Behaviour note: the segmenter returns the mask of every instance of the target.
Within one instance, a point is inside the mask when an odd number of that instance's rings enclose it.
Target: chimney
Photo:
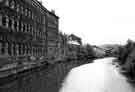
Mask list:
[[[51,10],[52,13],[55,14],[55,10]]]

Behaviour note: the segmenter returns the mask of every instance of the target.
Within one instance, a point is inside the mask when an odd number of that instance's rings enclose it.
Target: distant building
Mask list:
[[[82,45],[82,43],[81,38],[73,34],[69,35],[68,39],[70,40],[67,42],[74,44],[78,45],[76,44],[81,45]]]
[[[95,56],[99,58],[102,57],[104,57],[106,54],[106,50],[107,49],[96,46],[93,46],[93,49],[95,53]]]
[[[72,57],[70,58],[75,59],[77,58],[78,50],[80,50],[81,44],[82,46],[81,38],[73,34],[72,34],[68,36],[68,46],[67,44],[68,48],[67,53],[68,57]]]

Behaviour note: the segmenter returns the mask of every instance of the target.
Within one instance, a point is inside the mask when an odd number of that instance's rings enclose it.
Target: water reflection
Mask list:
[[[59,64],[47,66],[41,67],[43,68],[38,68],[33,70],[18,74],[19,75],[10,76],[9,78],[3,79],[0,80],[0,92],[58,92],[59,87],[60,88],[62,81],[64,78],[64,77],[70,69],[71,67],[72,69],[73,65],[69,65],[61,63],[59,63]]]

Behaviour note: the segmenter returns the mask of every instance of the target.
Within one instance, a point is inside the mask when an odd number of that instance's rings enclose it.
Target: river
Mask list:
[[[0,79],[0,92],[58,92],[58,90],[61,86],[61,84],[64,78],[72,67],[74,67],[74,65],[73,64],[63,63],[60,63],[52,65],[47,66],[47,65],[40,68],[35,69],[22,73],[12,76],[11,76],[8,78]]]

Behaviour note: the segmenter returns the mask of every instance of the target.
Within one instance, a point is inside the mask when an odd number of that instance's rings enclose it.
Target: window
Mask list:
[[[6,43],[2,42],[1,54],[5,54],[5,44]]]
[[[19,22],[19,31],[21,31],[21,24],[23,23]]]
[[[25,32],[26,30],[26,24],[23,24],[23,30],[21,31]]]
[[[28,24],[25,24],[25,28],[24,32],[27,32],[28,28],[27,29]]]
[[[11,57],[12,53],[11,43],[8,43],[8,53]]]
[[[25,9],[25,16],[29,15],[28,14],[28,9]]]
[[[1,40],[0,43],[0,53],[1,55],[2,44]]]
[[[19,21],[15,21],[17,22],[17,26],[16,30],[19,31]]]
[[[16,55],[17,53],[16,52],[16,44],[14,42],[13,47],[13,55],[17,56]]]
[[[10,4],[10,6],[13,10],[15,7],[15,2],[16,1],[12,0]]]
[[[19,44],[16,44],[16,54],[19,55]]]
[[[29,19],[31,16],[31,11],[29,9],[28,14]]]
[[[27,26],[27,32],[29,32],[29,23]]]
[[[23,15],[23,10],[24,10],[23,6],[21,6],[21,12]]]
[[[31,25],[29,23],[28,32],[31,32]]]
[[[20,8],[19,4],[17,4],[16,11],[19,12]]]
[[[17,32],[17,21],[15,19],[14,23],[14,27]]]
[[[4,16],[2,20],[2,25],[5,26],[6,26],[6,16]]]
[[[8,45],[9,45],[7,41],[5,44],[5,54],[8,55]]]
[[[21,32],[25,31],[24,30],[23,27],[24,25],[22,21],[21,26]]]
[[[29,30],[31,34],[32,32],[32,25],[30,25],[30,30]]]
[[[22,50],[21,45],[19,42],[18,46],[19,46],[18,50],[19,48],[19,54],[20,56],[22,51],[21,48]]]
[[[9,0],[6,0],[5,5],[9,7]]]
[[[2,0],[0,0],[0,3],[4,1]]]
[[[31,16],[33,20],[34,17],[33,12]]]
[[[2,26],[2,15],[0,13],[0,26]]]
[[[11,29],[12,23],[12,19],[9,19],[9,26]]]
[[[6,26],[8,29],[9,25],[9,18],[10,17],[6,16]]]
[[[14,22],[15,22],[13,18],[12,21],[12,27],[10,28],[14,29]]]

